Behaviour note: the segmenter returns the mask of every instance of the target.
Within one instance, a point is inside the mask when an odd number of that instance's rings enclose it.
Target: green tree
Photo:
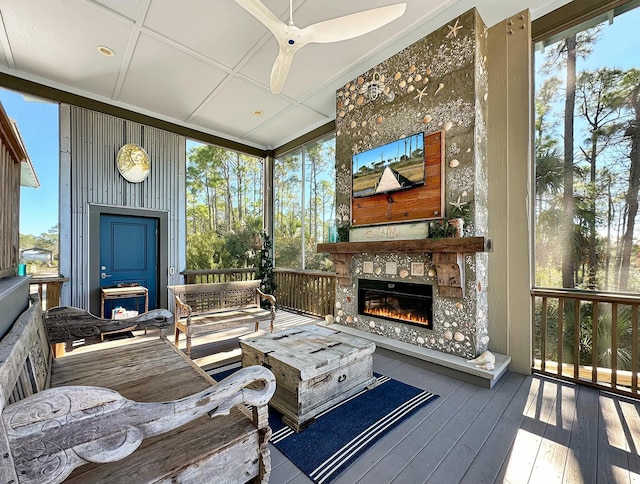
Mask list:
[[[591,53],[593,44],[597,41],[600,30],[599,26],[585,31],[571,35],[554,45],[547,60],[542,67],[543,72],[554,72],[559,66],[563,66],[565,70],[565,97],[563,118],[564,122],[563,137],[563,192],[562,201],[563,213],[562,224],[559,231],[563,250],[562,263],[562,283],[564,288],[571,288],[575,286],[576,261],[572,259],[571,235],[573,231],[574,219],[573,192],[574,188],[574,124],[577,72],[576,63],[577,57],[585,57]]]
[[[586,190],[588,195],[590,212],[588,228],[589,240],[589,274],[587,284],[588,289],[594,289],[598,286],[597,279],[598,266],[597,253],[597,199],[600,192],[597,185],[597,161],[599,156],[606,148],[620,128],[619,121],[623,97],[618,87],[622,77],[622,70],[604,68],[596,71],[585,70],[580,73],[577,82],[578,113],[587,123],[588,138],[585,142],[586,147],[579,147],[589,166],[589,177]]]
[[[640,187],[640,70],[634,68],[625,74],[621,84],[630,91],[626,101],[631,113],[631,117],[627,124],[624,135],[630,142],[629,158],[631,163],[629,171],[628,186],[625,200],[627,209],[626,228],[622,238],[622,250],[620,264],[619,290],[627,290],[629,283],[629,273],[635,226],[635,221],[638,210],[638,195]]]
[[[200,145],[190,149],[187,168],[187,269],[209,269],[250,267],[255,264],[258,248],[254,242],[255,237],[262,229],[262,184],[256,181],[262,179],[262,163],[259,159],[213,146]],[[253,183],[246,183],[250,179]]]

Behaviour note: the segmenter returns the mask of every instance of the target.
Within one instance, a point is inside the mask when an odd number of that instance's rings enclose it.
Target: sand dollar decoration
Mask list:
[[[142,182],[149,174],[150,170],[150,160],[145,150],[137,144],[129,143],[121,147],[117,155],[117,167],[121,175],[128,181],[134,183]]]

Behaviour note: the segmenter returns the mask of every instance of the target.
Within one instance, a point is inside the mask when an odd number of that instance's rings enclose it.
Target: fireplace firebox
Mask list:
[[[419,284],[403,282],[371,280],[367,279],[358,279],[358,313],[364,315],[433,329],[433,287],[428,284]]]

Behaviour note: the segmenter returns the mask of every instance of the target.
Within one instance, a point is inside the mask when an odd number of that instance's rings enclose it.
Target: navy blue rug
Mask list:
[[[385,376],[375,374],[379,384],[371,390],[365,390],[319,415],[314,422],[297,434],[283,423],[279,413],[269,407],[269,420],[273,433],[270,442],[311,479],[318,484],[330,483],[358,457],[381,437],[423,406],[436,399],[437,395],[397,381]],[[217,372],[212,369],[209,373],[217,382],[237,370],[240,365],[233,367],[226,367]]]

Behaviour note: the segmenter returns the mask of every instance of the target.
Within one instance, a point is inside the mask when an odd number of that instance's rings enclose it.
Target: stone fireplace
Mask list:
[[[487,107],[486,28],[474,8],[343,86],[336,94],[336,198],[338,233],[343,235],[339,243],[318,245],[319,252],[329,252],[336,266],[338,283],[334,316],[336,323],[412,345],[470,359],[488,348],[488,256],[486,126]],[[428,136],[440,132],[441,160],[441,170],[436,178],[428,171],[424,188],[406,190],[400,203],[399,196],[385,197],[365,210],[389,219],[366,225],[355,215],[352,194],[352,156],[420,132]],[[430,310],[425,309],[427,324],[362,311],[365,306],[402,306],[408,301],[397,296],[372,295],[377,289],[362,292],[361,287],[388,287],[409,284],[431,288]],[[362,88],[381,78],[386,90],[395,95],[367,98]],[[455,225],[455,233],[433,235],[442,226]],[[358,199],[355,208],[362,210],[366,201]],[[454,218],[463,210],[467,218]],[[425,205],[433,208],[425,214]]]
[[[364,243],[344,243],[318,245],[320,249],[330,252],[339,272],[349,275],[338,276],[338,285],[336,291],[335,323],[414,345],[470,359],[486,350],[489,341],[488,330],[487,274],[486,269],[488,254],[481,252],[487,240],[477,237],[451,239],[450,243],[468,242],[462,246],[450,249],[470,251],[461,253],[459,270],[467,275],[463,278],[464,292],[462,297],[443,296],[451,288],[438,284],[443,282],[439,278],[434,260],[440,252],[430,253],[432,241],[425,239],[411,245],[412,240],[403,242],[413,250],[409,252],[392,251],[386,252],[348,252],[361,250]],[[394,301],[393,290],[400,286],[403,298],[407,284],[416,285],[421,293],[430,292],[431,319],[428,325],[396,318],[383,317],[362,311],[367,302],[363,300],[363,286],[376,288],[394,286],[389,293],[391,300],[383,301],[377,300],[376,305],[384,304],[404,308],[407,301]],[[371,247],[379,247],[381,243],[376,241]],[[443,241],[438,241],[438,250],[444,250],[440,245]],[[424,245],[425,249],[416,248]]]

